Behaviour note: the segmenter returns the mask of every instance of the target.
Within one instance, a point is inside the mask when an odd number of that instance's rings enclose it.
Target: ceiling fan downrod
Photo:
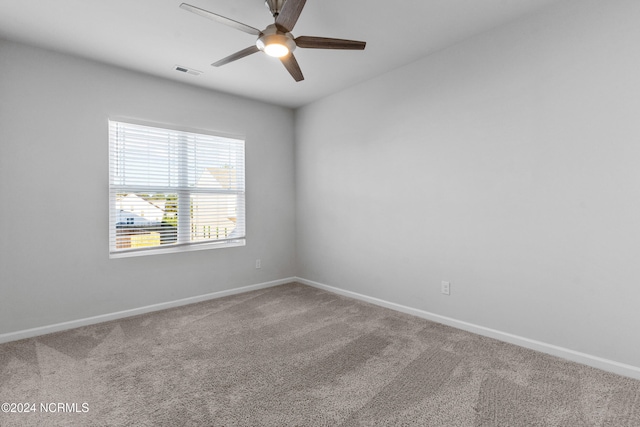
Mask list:
[[[286,0],[265,0],[265,4],[270,11],[274,19],[279,15]]]

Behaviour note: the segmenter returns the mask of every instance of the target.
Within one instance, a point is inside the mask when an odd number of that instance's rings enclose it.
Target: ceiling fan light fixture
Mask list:
[[[270,56],[280,58],[285,56],[292,52],[296,47],[295,41],[290,33],[283,33],[276,30],[275,25],[270,25],[261,35],[256,42],[257,48]]]
[[[266,45],[264,48],[264,52],[268,55],[270,56],[279,58],[287,55],[290,51],[287,46],[277,43],[273,43]]]

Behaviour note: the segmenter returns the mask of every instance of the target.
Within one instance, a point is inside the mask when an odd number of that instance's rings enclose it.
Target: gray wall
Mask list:
[[[562,2],[557,8],[474,38],[296,111],[297,274],[305,279],[623,363],[639,366],[640,280],[640,60],[640,2],[635,0]],[[440,280],[451,281],[451,296],[440,295]]]
[[[131,72],[93,62],[0,40],[0,293],[0,334],[115,312],[294,276],[294,186],[293,111]],[[243,247],[111,260],[108,256],[108,152],[107,118],[114,116],[242,135],[246,136],[247,218],[247,245]],[[256,258],[262,259],[262,269],[254,269]]]

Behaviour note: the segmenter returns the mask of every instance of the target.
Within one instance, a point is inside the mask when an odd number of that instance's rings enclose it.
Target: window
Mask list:
[[[245,231],[244,141],[232,138],[160,128],[109,120],[110,160],[110,220],[109,224],[110,242],[111,257],[244,245]]]

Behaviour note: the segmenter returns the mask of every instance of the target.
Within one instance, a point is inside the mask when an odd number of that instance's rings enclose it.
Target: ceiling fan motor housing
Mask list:
[[[256,46],[262,51],[264,51],[266,46],[270,45],[275,44],[286,46],[289,52],[293,52],[296,48],[296,44],[292,34],[282,32],[277,29],[275,24],[271,24],[264,30],[256,42]]]

